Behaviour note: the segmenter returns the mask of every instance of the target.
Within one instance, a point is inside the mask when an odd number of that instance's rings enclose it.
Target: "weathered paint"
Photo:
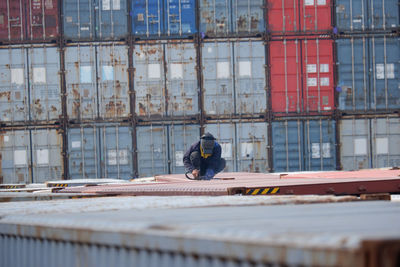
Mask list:
[[[398,89],[400,85],[400,55],[399,50],[400,42],[400,38],[376,37],[358,37],[360,38],[340,39],[336,40],[337,47],[338,73],[338,83],[337,90],[339,93],[339,109],[347,111],[362,111],[391,110],[400,108],[400,94]]]
[[[397,0],[368,0],[356,1],[338,0],[336,3],[336,24],[340,32],[356,32],[372,30],[373,31],[386,31],[397,28],[400,24],[399,15],[399,6]]]
[[[195,10],[196,2],[192,0],[142,0],[140,1],[132,1],[132,9],[131,13],[132,19],[132,26],[133,34],[136,37],[144,38],[183,37],[197,33],[196,24],[196,14]]]
[[[247,114],[256,114],[265,113],[266,109],[265,73],[264,69],[265,61],[265,53],[263,44],[259,41],[250,40],[241,42],[206,42],[202,44],[203,84],[204,102],[205,114],[210,115]]]
[[[118,40],[126,38],[128,34],[127,19],[128,19],[127,8],[127,4],[126,0],[98,0],[94,1],[84,0],[67,0],[63,2],[64,34],[66,39],[79,41],[80,40]]]
[[[330,120],[288,120],[286,121],[277,121],[272,123],[273,158],[274,170],[278,172],[287,171],[306,171],[329,170],[334,170],[336,166],[335,122]]]
[[[400,154],[398,148],[400,144],[400,120],[397,118],[377,118],[373,119],[344,119],[340,121],[340,137],[341,143],[340,148],[340,152],[342,167],[345,170],[355,170],[372,168],[395,167],[400,165]]]
[[[55,47],[48,47],[44,46],[34,47],[10,47],[7,49],[0,49],[0,55],[1,61],[0,65],[1,79],[0,99],[1,105],[0,109],[1,115],[1,121],[12,124],[18,122],[39,121],[50,122],[58,120],[61,113],[61,98],[60,94],[61,90],[59,70],[60,68],[59,53]]]
[[[161,125],[141,126],[137,128],[138,155],[139,175],[141,177],[146,177],[168,173],[184,173],[185,171],[183,161],[183,157],[187,149],[195,142],[199,140],[200,126],[187,124],[181,125],[175,125]]]
[[[59,36],[58,2],[57,0],[5,0],[0,3],[0,40],[5,41],[45,41],[54,40]]]
[[[109,124],[111,125],[94,125],[91,127],[69,128],[68,133],[68,148],[69,170],[69,175],[71,179],[82,178],[105,178],[132,179],[134,175],[133,172],[132,158],[133,154],[132,147],[132,129],[129,127]]]
[[[66,47],[66,64],[67,111],[69,119],[80,120],[93,120],[98,117],[103,119],[122,118],[127,118],[130,111],[128,93],[129,89],[128,76],[128,63],[127,46],[119,45],[94,45],[87,46],[82,45]]]
[[[216,36],[226,36],[231,35],[242,36],[257,35],[261,34],[265,31],[264,20],[263,0],[258,0],[254,1],[250,0],[237,0],[233,1],[221,0],[206,0],[202,1],[199,1],[200,31],[207,36],[215,37]]]
[[[156,44],[136,44],[133,58],[133,62],[135,71],[134,78],[134,85],[136,97],[136,113],[140,116],[187,116],[194,115],[199,113],[198,102],[198,93],[196,63],[196,52],[193,43],[177,42],[179,43]]]

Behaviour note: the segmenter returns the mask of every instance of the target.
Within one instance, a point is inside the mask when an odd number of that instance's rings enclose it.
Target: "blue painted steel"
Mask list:
[[[336,169],[335,122],[330,120],[308,120],[304,121],[299,120],[295,121],[281,121],[272,123],[273,157],[274,171],[278,172],[287,171],[305,171],[332,170]]]
[[[128,32],[127,23],[127,4],[126,0],[97,0],[93,1],[85,0],[63,0],[64,24],[64,34],[67,39],[74,40],[117,40],[122,39],[127,36]]]
[[[71,179],[82,178],[107,178],[130,179],[134,177],[132,160],[132,132],[129,127],[113,125],[105,126],[106,125],[98,126],[75,128],[68,129],[68,147],[69,169],[69,175]]]
[[[366,30],[379,31],[391,30],[400,26],[399,5],[397,0],[364,0],[358,1],[338,0],[336,3],[336,24],[340,32],[362,31]]]
[[[162,37],[181,37],[193,34],[193,33],[197,32],[196,25],[195,0],[140,0],[138,1],[132,1],[132,9],[131,13],[132,19],[132,25],[133,35],[151,38]]]
[[[200,24],[199,26],[200,32],[210,36],[225,36],[229,34],[232,30],[230,9],[231,9],[230,1],[224,0],[203,0],[199,2],[200,4],[200,11],[199,9],[200,17]]]
[[[400,38],[389,38],[385,37],[381,38],[376,38],[372,37],[370,40],[369,54],[370,65],[370,69],[374,75],[370,75],[370,85],[371,109],[377,110],[400,109]]]

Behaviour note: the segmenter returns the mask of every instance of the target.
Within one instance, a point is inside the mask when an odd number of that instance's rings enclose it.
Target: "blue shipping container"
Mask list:
[[[295,120],[291,121],[278,121],[272,123],[273,160],[274,168],[274,172],[295,171],[307,171],[330,170],[336,170],[335,121],[329,120]]]
[[[400,38],[376,37],[360,37],[362,38],[341,39],[337,40],[338,75],[339,109],[347,111],[388,110],[398,109],[400,105]]]
[[[88,0],[63,0],[64,24],[64,34],[66,39],[77,41],[82,40],[119,40],[125,38],[128,34],[128,27],[127,18],[128,20],[127,4],[126,0],[96,0],[92,1]]]
[[[70,128],[68,131],[68,148],[69,170],[69,175],[71,179],[84,178],[107,178],[130,179],[134,178],[133,161],[132,136],[132,129],[126,126],[112,125],[97,125],[92,127]]]
[[[373,31],[389,30],[400,27],[399,6],[398,0],[364,0],[358,1],[338,0],[336,3],[336,24],[340,32],[349,32],[356,31],[375,30]]]
[[[171,37],[182,37],[191,35],[197,32],[196,27],[196,15],[195,8],[196,4],[195,0],[140,0],[138,1],[132,1],[132,12],[131,10],[133,35],[148,38]]]

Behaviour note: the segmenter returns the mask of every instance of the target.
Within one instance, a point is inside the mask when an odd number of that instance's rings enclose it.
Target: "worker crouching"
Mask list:
[[[216,140],[212,134],[208,132],[201,136],[200,141],[195,142],[186,152],[183,158],[183,162],[187,173],[191,173],[195,179],[202,179],[209,180],[213,178],[217,173],[222,171],[225,167],[226,163],[225,159],[221,158],[221,146],[214,140]]]

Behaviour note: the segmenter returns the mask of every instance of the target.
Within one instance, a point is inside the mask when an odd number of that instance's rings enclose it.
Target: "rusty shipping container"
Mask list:
[[[256,116],[261,114],[265,114],[267,107],[266,81],[265,74],[265,51],[263,42],[257,40],[238,41],[222,41],[204,42],[201,47],[202,55],[202,69],[204,109],[207,116],[240,115],[246,114],[252,116]]]
[[[304,119],[276,121],[272,122],[272,132],[273,170],[276,172],[299,171],[309,171],[332,170],[336,170],[336,148],[335,133],[336,125],[335,121],[325,119],[313,120],[308,118]]]
[[[109,124],[101,124],[83,125],[68,129],[68,148],[67,155],[69,163],[69,179],[92,178],[105,178],[132,179],[134,176],[133,162],[132,127],[111,123]]]
[[[11,184],[22,183],[42,183],[49,180],[61,179],[63,172],[63,162],[61,153],[62,149],[62,138],[59,129],[46,129],[36,128],[38,129],[14,130],[2,130],[0,133],[0,183],[7,183]]]
[[[199,1],[200,31],[204,37],[223,37],[234,36],[238,37],[242,36],[262,36],[265,32],[264,7],[264,0],[236,0],[232,1],[224,0],[202,0],[204,1]]]
[[[339,104],[338,108],[346,113],[365,112],[373,113],[377,112],[389,112],[400,109],[400,38],[396,37],[380,36],[375,35],[371,37],[365,36],[336,40],[337,53],[338,79],[336,90],[339,95]]]
[[[92,43],[87,45],[69,46],[65,48],[65,54],[67,102],[67,111],[69,119],[75,121],[91,121],[97,119],[107,120],[124,119],[128,118],[130,113],[128,70],[128,47],[124,45],[112,44],[102,44]]]
[[[211,132],[217,139],[222,148],[222,157],[227,161],[227,166],[224,171],[237,172],[269,172],[268,159],[268,142],[267,123],[261,122],[239,122],[237,123],[211,123],[205,125],[205,131]]]
[[[153,43],[136,44],[134,48],[133,58],[134,72],[134,88],[136,97],[136,101],[135,105],[136,113],[139,117],[162,117],[166,116],[173,117],[192,117],[199,114],[197,73],[196,68],[196,51],[193,42],[172,42],[164,43],[157,42]]]
[[[7,124],[24,124],[30,122],[42,122],[50,124],[58,120],[61,113],[61,105],[60,64],[60,60],[57,48],[44,45],[34,45],[30,46],[10,46],[0,48],[0,110],[1,114],[0,121]]]
[[[298,34],[305,34],[328,33],[333,31],[332,22],[332,0],[275,0],[273,1],[268,1],[267,6],[267,12],[268,20],[267,31],[275,35]]]
[[[30,41],[40,42],[55,41],[59,35],[59,17],[58,0],[4,0],[0,2],[0,42],[5,42],[9,43],[18,42],[32,42]]]
[[[345,118],[339,122],[340,132],[340,153],[342,168],[345,170],[353,170],[373,168],[392,167],[396,167],[400,166],[400,119],[397,117],[388,117],[384,118],[362,119],[349,118]]]
[[[67,41],[85,41],[108,40],[113,40],[118,41],[126,38],[128,34],[128,6],[126,0],[97,0],[93,1],[85,0],[63,0],[63,8],[64,36]]]
[[[305,113],[326,114],[332,113],[334,109],[334,101],[333,40],[317,39],[298,39],[292,40],[286,39],[282,41],[274,41],[270,42],[270,62],[271,82],[270,87],[271,93],[272,111],[278,115],[289,115]]]
[[[169,173],[184,173],[183,156],[187,149],[195,142],[199,140],[200,134],[200,125],[186,124],[170,124],[168,125],[159,125],[141,126],[137,127],[137,150],[139,174],[140,177],[146,177]]]

